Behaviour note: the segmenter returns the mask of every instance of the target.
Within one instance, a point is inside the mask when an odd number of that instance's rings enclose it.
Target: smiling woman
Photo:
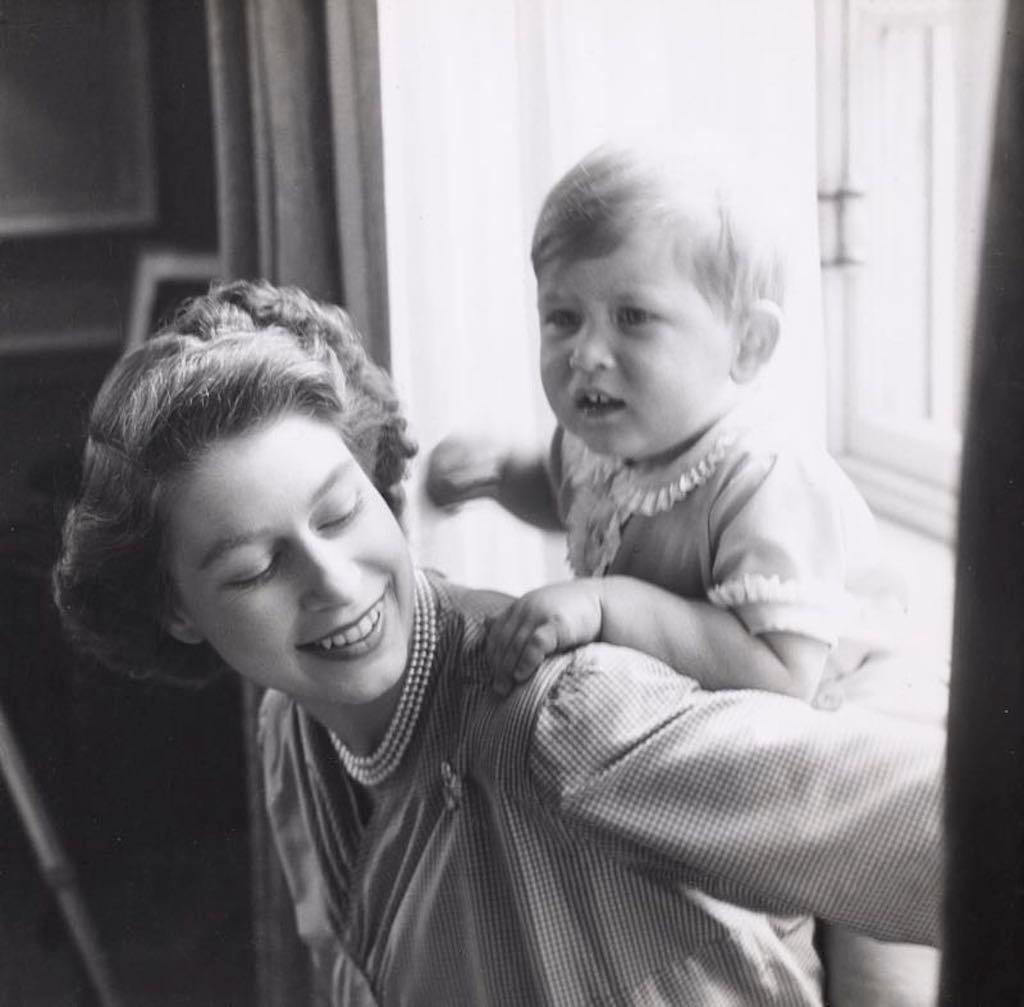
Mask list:
[[[548,660],[531,681],[503,700],[485,647],[486,627],[509,601],[498,593],[464,589],[414,567],[396,517],[399,481],[412,448],[386,376],[367,361],[344,315],[293,290],[236,282],[191,303],[163,333],[118,363],[94,404],[80,494],[68,517],[55,582],[62,617],[81,644],[123,670],[194,676],[225,668],[265,688],[260,730],[268,809],[299,925],[338,1005],[502,1003],[514,1005],[661,1002],[821,1005],[821,978],[809,913],[890,940],[936,941],[939,910],[942,734],[926,726],[891,726],[866,714],[822,713],[783,696],[747,691],[708,693],[655,659],[598,644]]]
[[[186,488],[181,476],[199,465],[213,435],[227,442],[249,430],[256,415],[269,417],[289,412],[325,418],[344,438],[344,458],[359,475],[366,473],[391,512],[401,512],[406,462],[415,451],[386,376],[368,360],[346,315],[295,293],[292,307],[305,313],[287,332],[278,325],[282,299],[274,288],[241,283],[221,288],[216,298],[200,298],[188,303],[173,323],[179,338],[150,341],[144,354],[128,355],[110,375],[91,418],[85,457],[86,483],[66,528],[64,554],[54,574],[61,607],[70,615],[78,645],[109,665],[136,676],[144,674],[178,681],[201,682],[224,668],[211,647],[196,648],[166,632],[163,616],[170,611],[169,578],[152,576],[163,553],[168,508],[159,505]],[[245,526],[240,519],[223,532],[221,545],[262,528],[262,521]],[[109,564],[112,576],[128,589],[113,592],[95,572]],[[251,334],[255,330],[274,330],[261,341],[267,352],[252,356]],[[116,550],[105,532],[115,522],[119,536]],[[337,408],[337,385],[345,387],[346,409]],[[271,351],[274,343],[286,356],[279,358]],[[211,566],[215,555],[197,559]],[[166,360],[163,372],[153,365]]]
[[[232,666],[261,687],[279,689],[299,699],[354,750],[369,752],[384,734],[405,664],[406,646],[412,627],[414,584],[410,558],[398,522],[354,459],[335,425],[290,413],[272,426],[252,430],[211,445],[192,466],[173,481],[165,502],[168,567],[175,590],[166,628],[176,639],[189,644],[208,643]]]

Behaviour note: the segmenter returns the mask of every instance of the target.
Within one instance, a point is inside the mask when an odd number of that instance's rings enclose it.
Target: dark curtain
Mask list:
[[[229,278],[262,276],[277,283],[298,283],[314,295],[344,305],[362,330],[374,359],[386,367],[389,363],[380,89],[375,0],[207,0],[217,175],[219,240],[224,272]]]
[[[319,298],[345,305],[365,335],[370,353],[381,365],[389,365],[382,145],[375,0],[207,0],[221,263],[224,278],[265,278],[280,284],[297,284]],[[246,694],[244,725],[249,773],[254,929],[259,1007],[322,1002],[321,977],[310,976],[308,957],[295,935],[293,910],[272,845],[264,815],[262,783],[254,733],[259,694],[252,688]]]
[[[947,781],[948,873],[941,1003],[958,1004],[1024,1004],[1024,774],[1022,770],[1024,655],[1024,4],[1009,2],[1007,16],[972,364],[969,416],[965,434],[960,507]]]

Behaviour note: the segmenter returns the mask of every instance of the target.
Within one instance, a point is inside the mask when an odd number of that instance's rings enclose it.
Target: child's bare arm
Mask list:
[[[548,655],[597,640],[631,647],[658,658],[710,689],[755,688],[810,699],[818,684],[828,649],[826,644],[794,634],[774,633],[759,638],[750,634],[736,616],[707,602],[688,600],[634,578],[617,576],[602,578],[583,578],[534,590],[514,602],[491,625],[488,641],[488,654],[496,670],[496,688],[506,692],[514,682],[527,680]]]
[[[602,641],[629,646],[655,656],[710,689],[753,688],[809,699],[814,694],[820,679],[829,647],[826,643],[793,633],[776,632],[753,636],[735,615],[706,601],[685,599],[658,587],[630,577],[614,576],[601,579]]]
[[[518,518],[543,530],[558,530],[562,527],[546,466],[546,454],[539,450],[535,452],[512,449],[487,438],[452,436],[440,442],[430,454],[425,486],[428,497],[436,506],[444,508],[454,507],[473,499],[491,499]]]

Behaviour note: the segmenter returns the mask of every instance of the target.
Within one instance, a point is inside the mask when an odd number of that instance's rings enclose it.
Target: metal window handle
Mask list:
[[[860,205],[867,195],[863,188],[847,183],[833,190],[819,191],[817,195],[819,210],[819,230],[822,248],[821,266],[826,267],[859,266],[867,262],[863,250]]]

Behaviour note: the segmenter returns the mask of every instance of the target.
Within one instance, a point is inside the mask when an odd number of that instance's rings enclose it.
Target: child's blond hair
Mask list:
[[[537,277],[549,266],[602,257],[615,251],[640,227],[665,227],[678,233],[680,262],[704,297],[728,319],[740,318],[756,301],[770,301],[781,308],[784,297],[784,263],[779,241],[765,210],[744,186],[729,178],[730,173],[691,156],[677,157],[670,152],[638,147],[601,146],[583,157],[557,182],[546,197],[535,227],[530,257]]]

